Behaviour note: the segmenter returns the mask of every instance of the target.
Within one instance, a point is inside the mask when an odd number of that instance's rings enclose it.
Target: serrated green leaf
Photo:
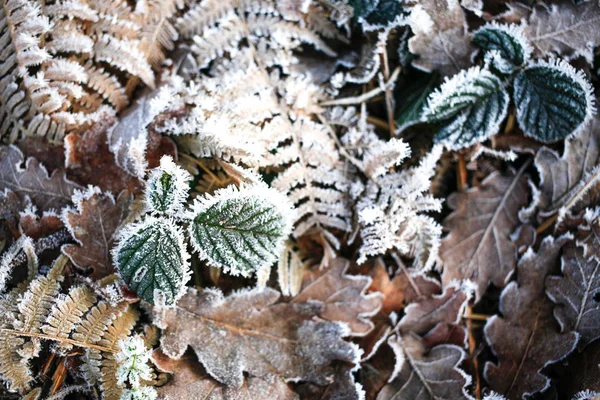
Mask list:
[[[468,108],[472,107],[478,103],[483,102],[490,96],[502,90],[503,85],[502,81],[488,70],[477,67],[473,67],[468,70],[464,70],[457,74],[447,81],[437,90],[429,96],[428,103],[424,109],[421,118],[423,122],[435,123],[450,119]]]
[[[474,145],[475,143],[483,141],[487,139],[498,131],[500,125],[506,116],[509,102],[509,94],[504,90],[500,90],[490,95],[483,100],[475,104],[459,114],[448,124],[442,127],[433,140],[437,143],[441,143],[451,150],[456,150]]]
[[[160,166],[152,170],[147,182],[146,191],[146,202],[150,211],[161,214],[173,215],[182,210],[184,204],[188,194],[189,186],[187,182],[191,179],[189,173],[176,165],[170,156],[163,156],[160,162]]]
[[[282,242],[289,234],[291,226],[287,213],[291,210],[287,198],[280,193],[263,185],[256,186],[239,191],[234,186],[215,192],[215,196],[207,196],[194,204],[190,213],[189,232],[191,243],[202,259],[207,260],[209,264],[223,269],[230,274],[247,276],[272,263],[277,259]]]
[[[490,62],[495,69],[504,74],[509,74],[514,72],[515,68],[523,65],[529,59],[531,52],[530,46],[518,27],[510,25],[501,25],[493,23],[481,28],[473,34],[473,43],[486,52],[486,61]]]
[[[167,305],[172,305],[185,293],[185,286],[190,276],[187,254],[182,233],[171,221],[163,218],[147,217],[144,222],[130,225],[123,231],[119,245],[114,252],[114,257],[123,281],[142,299],[154,305],[157,300],[156,293],[160,293],[160,301]]]
[[[433,87],[437,79],[437,74],[420,74],[415,80],[410,83],[400,92],[402,97],[397,98],[396,120],[396,124],[400,132],[408,127],[420,122],[422,112],[428,97],[433,90]]]
[[[363,30],[367,31],[371,31],[385,28],[398,23],[406,16],[408,15],[402,5],[401,0],[350,0],[349,3],[353,8],[353,20],[362,24]]]
[[[516,107],[518,123],[526,135],[545,143],[554,142],[565,138],[574,133],[586,122],[590,119],[594,111],[591,86],[581,71],[577,71],[564,61],[555,61],[553,62],[539,62],[522,70],[515,78],[513,96]]]

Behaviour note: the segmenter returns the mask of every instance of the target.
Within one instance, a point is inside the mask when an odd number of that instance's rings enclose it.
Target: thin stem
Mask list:
[[[382,87],[378,87],[367,92],[359,96],[337,99],[326,101],[319,103],[319,106],[348,105],[354,105],[359,104],[365,102],[371,98],[385,92],[386,88],[391,87],[397,78],[402,68],[397,67],[392,74],[390,78],[383,88]]]
[[[391,85],[385,85],[385,94],[386,106],[388,118],[388,123],[389,127],[390,137],[394,137],[395,127],[395,123],[393,103],[391,88]],[[388,61],[387,52],[385,50],[381,53],[383,72],[385,80],[389,82],[390,76],[389,65]]]
[[[50,335],[43,334],[31,332],[25,332],[9,329],[0,329],[0,332],[6,334],[14,336],[39,338],[42,339],[51,340],[63,343],[67,343],[78,347],[89,348],[99,350],[105,352],[116,353],[117,351],[107,347],[91,344],[76,341],[71,339],[61,338]]]

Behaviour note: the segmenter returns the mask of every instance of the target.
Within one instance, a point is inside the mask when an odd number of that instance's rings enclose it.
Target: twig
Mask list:
[[[382,120],[375,117],[369,116],[367,116],[367,122],[371,123],[376,126],[383,129],[388,130],[390,129],[390,127],[388,123]]]
[[[462,316],[463,319],[472,320],[477,320],[486,321],[492,316],[482,314],[478,314],[470,312]]]
[[[556,221],[558,217],[558,213],[556,213],[542,223],[536,230],[536,233],[539,234],[543,232],[547,229]]]
[[[200,167],[203,171],[209,175],[216,181],[221,185],[225,183],[220,179],[209,169],[205,166],[203,164],[201,161],[191,156],[184,153],[180,153],[179,155],[188,160],[191,161]]]
[[[391,254],[392,257],[395,261],[397,265],[403,272],[407,277],[408,280],[418,297],[422,296],[422,294],[418,286],[411,276],[408,270],[402,261],[396,253],[395,252]]]
[[[55,249],[72,240],[72,236],[66,228],[65,228],[58,231],[53,234],[38,240],[34,243],[34,250],[36,255],[39,255],[45,251],[51,249]],[[27,261],[27,256],[25,252],[20,252],[11,262],[16,266],[21,265]]]
[[[391,85],[385,85],[385,94],[386,106],[388,118],[388,123],[389,127],[390,137],[394,137],[395,127],[395,122],[393,104],[392,100]],[[389,83],[390,74],[387,53],[384,48],[384,50],[381,54],[383,70],[384,77]]]
[[[386,88],[391,87],[397,78],[400,72],[400,67],[397,67],[392,74],[390,78],[383,88],[382,87],[378,87],[367,92],[359,96],[337,99],[326,101],[319,103],[319,106],[348,105],[354,105],[359,104],[365,102],[371,98],[385,92]]]
[[[476,347],[476,341],[473,335],[473,325],[472,318],[467,318],[468,342],[469,348],[469,352],[473,366],[475,378],[475,396],[477,400],[481,399],[481,386],[477,356],[475,353]],[[468,305],[467,308],[467,316],[472,316],[472,306]]]
[[[457,175],[457,179],[458,189],[460,191],[464,190],[467,185],[467,172],[465,159],[463,154],[462,153],[458,153]]]

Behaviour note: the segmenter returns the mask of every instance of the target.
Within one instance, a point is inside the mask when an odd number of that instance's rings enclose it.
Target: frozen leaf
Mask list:
[[[412,303],[405,308],[405,314],[396,327],[402,332],[414,332],[420,335],[424,335],[439,324],[456,324],[461,320],[468,302],[472,295],[473,288],[469,286],[461,287],[457,282],[445,287],[443,294],[424,298]]]
[[[134,387],[138,387],[142,380],[152,380],[152,372],[148,362],[152,354],[145,344],[141,336],[138,335],[119,340],[118,344],[119,348],[119,352],[115,354],[115,358],[118,363],[118,367],[116,372],[117,378],[117,382],[122,385],[127,382]]]
[[[485,179],[479,187],[452,194],[448,199],[448,205],[455,210],[444,222],[444,227],[449,233],[442,241],[440,248],[440,257],[443,270],[442,279],[445,286],[453,280],[470,279],[477,284],[476,301],[484,294],[490,282],[497,287],[504,287],[512,274],[516,263],[516,245],[509,237],[519,225],[517,214],[520,208],[527,205],[528,185],[522,170],[514,176],[503,176],[498,172],[493,173]]]
[[[593,49],[600,44],[600,37],[597,26],[600,22],[600,5],[595,1],[581,2],[581,4],[575,4],[567,1],[549,5],[541,2],[536,4],[525,28],[525,34],[534,46],[536,56],[545,56],[552,52],[573,59],[583,55],[591,65],[593,58]]]
[[[103,193],[98,190],[88,189],[88,191],[77,194],[74,199],[76,209],[65,209],[61,217],[78,244],[67,244],[62,247],[63,253],[68,256],[73,264],[84,271],[90,269],[92,270],[91,278],[100,279],[114,272],[110,253],[115,244],[118,228],[122,225],[129,213],[129,207],[132,201],[132,196],[126,192],[122,192],[116,199],[109,193]]]
[[[294,388],[302,400],[310,400],[314,399],[325,400],[364,400],[365,394],[361,384],[356,382],[352,371],[352,367],[348,365],[339,363],[335,368],[335,374],[330,384],[326,386],[320,386],[310,383],[301,383]]]
[[[371,31],[396,26],[404,22],[407,14],[403,7],[401,2],[396,0],[351,0],[347,3],[354,8],[353,19],[357,21],[361,24],[364,31]]]
[[[342,324],[313,319],[322,311],[323,305],[316,302],[302,303],[276,303],[280,296],[278,292],[269,288],[261,290],[243,290],[226,297],[219,291],[206,289],[199,293],[191,288],[175,307],[155,311],[155,323],[164,329],[161,350],[172,359],[181,357],[189,345],[193,348],[199,360],[211,376],[228,387],[240,388],[244,382],[244,372],[256,377],[270,379],[305,380],[321,385],[329,384],[334,371],[330,364],[336,360],[356,363],[358,356],[358,347],[341,339],[349,333],[349,329]]]
[[[414,35],[409,41],[409,51],[418,57],[411,63],[417,68],[427,71],[435,70],[445,76],[455,74],[471,65],[471,56],[474,50],[468,34],[466,18],[459,1],[447,0],[426,0],[420,2],[411,9],[409,23]]]
[[[127,225],[119,234],[119,244],[111,251],[121,277],[128,286],[132,290],[141,298],[155,305],[174,305],[177,301],[186,291],[186,284],[190,277],[189,257],[187,253],[182,231],[171,221],[163,218],[147,217],[143,222]]]
[[[290,234],[293,217],[290,203],[282,193],[261,183],[238,189],[232,184],[227,188],[218,190],[212,195],[205,194],[202,198],[197,199],[188,213],[190,241],[202,260],[206,260],[210,264],[234,275],[248,276],[263,268],[271,265],[278,257],[284,241]]]
[[[45,212],[40,216],[36,214],[34,209],[30,208],[26,208],[23,212],[20,213],[19,224],[19,228],[20,232],[36,240],[48,236],[57,232],[64,227],[63,221],[61,220],[59,215],[54,212],[48,211]]]
[[[563,398],[572,399],[578,393],[584,390],[590,390],[600,392],[600,341],[596,341],[587,346],[584,351],[575,354],[569,358],[568,364],[560,372],[559,379],[556,386],[560,386]]]
[[[349,260],[338,258],[329,263],[330,266],[306,271],[300,293],[292,299],[292,303],[302,303],[312,301],[322,303],[323,308],[319,315],[322,318],[331,321],[343,322],[347,324],[353,336],[364,336],[372,330],[374,325],[369,319],[380,310],[383,298],[381,294],[376,293],[370,294],[364,294],[371,283],[371,278],[359,275],[350,275],[346,274],[350,264]]]
[[[175,164],[170,156],[165,156],[161,159],[159,168],[153,169],[147,181],[146,192],[146,204],[151,212],[177,217],[177,214],[181,212],[188,196],[189,186],[189,182],[191,178],[190,174]]]
[[[427,99],[433,90],[437,80],[437,74],[422,74],[413,81],[408,83],[407,87],[403,88],[402,95],[396,97],[396,123],[398,132],[401,132],[405,129],[421,122],[421,117],[422,111],[426,104]]]
[[[517,120],[526,135],[544,143],[554,142],[576,134],[590,121],[595,112],[592,87],[582,71],[578,71],[562,60],[554,60],[549,62],[541,61],[528,66],[517,74],[514,81],[513,97],[517,112]]]
[[[600,171],[597,166],[600,162],[600,120],[596,115],[579,135],[565,142],[563,155],[547,147],[542,147],[535,156],[535,164],[540,175],[540,207],[546,215],[553,213],[562,208],[568,210],[575,206],[590,189],[595,186],[600,176]]]
[[[554,314],[559,323],[563,332],[577,332],[579,336],[578,347],[581,350],[591,342],[600,337],[600,305],[597,299],[600,292],[600,262],[595,256],[586,256],[582,247],[571,244],[564,248],[562,259],[562,276],[550,276],[546,278],[547,293],[551,300],[557,304],[554,310]],[[593,228],[596,238],[598,233],[597,220]]]
[[[502,291],[499,308],[502,316],[495,315],[488,320],[484,329],[486,339],[497,359],[497,363],[487,362],[483,373],[491,389],[512,399],[521,399],[547,389],[551,381],[540,371],[546,366],[562,359],[572,352],[577,341],[577,333],[559,333],[559,327],[553,316],[553,304],[545,295],[544,281],[547,275],[558,267],[559,256],[561,248],[569,239],[565,235],[556,239],[550,236],[543,240],[537,253],[530,248],[521,258],[517,267],[517,281],[512,282]]]
[[[396,356],[396,369],[394,378],[379,393],[376,400],[412,400],[417,399],[421,400],[448,399],[456,400],[461,399],[471,399],[465,388],[471,383],[471,377],[458,367],[467,356],[462,349],[453,345],[441,345],[427,351],[419,338],[411,335],[405,336],[392,336],[388,341]]]
[[[530,57],[532,49],[527,40],[523,35],[522,28],[515,25],[503,25],[495,23],[491,23],[484,26],[476,31],[473,36],[473,42],[481,49],[485,52],[485,57],[495,69],[504,74],[510,74],[518,67],[522,66]]]
[[[0,146],[0,190],[10,190],[16,194],[22,199],[29,197],[34,205],[41,211],[52,209],[60,209],[64,206],[70,203],[72,194],[76,188],[81,188],[77,184],[66,179],[65,174],[63,170],[56,170],[49,176],[46,170],[37,160],[30,158],[26,160],[24,169],[20,166],[24,163],[24,156],[16,146]]]

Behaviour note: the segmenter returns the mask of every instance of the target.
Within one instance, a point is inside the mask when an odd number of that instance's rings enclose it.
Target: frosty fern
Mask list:
[[[507,115],[510,99],[509,90],[512,85],[512,97],[516,110],[517,121],[526,135],[544,143],[554,142],[573,135],[588,123],[595,111],[591,86],[581,71],[577,71],[567,63],[559,59],[532,61],[531,48],[519,27],[492,23],[483,27],[474,33],[473,42],[483,51],[484,67],[474,67],[460,72],[444,83],[438,90],[431,94],[421,116],[421,120],[430,123],[438,123],[442,125],[436,136],[435,140],[454,150],[464,148],[485,140],[496,133]]]
[[[127,226],[121,233],[120,243],[114,250],[114,256],[122,278],[139,297],[153,304],[173,305],[186,291],[186,284],[191,274],[182,225],[187,224],[186,230],[192,247],[202,260],[231,274],[249,276],[269,268],[276,259],[283,241],[291,231],[291,207],[286,197],[259,181],[238,188],[233,185],[196,200],[185,212],[184,205],[187,198],[189,174],[175,164],[169,156],[161,158],[161,166],[151,172],[146,188],[146,215],[137,223]]]

